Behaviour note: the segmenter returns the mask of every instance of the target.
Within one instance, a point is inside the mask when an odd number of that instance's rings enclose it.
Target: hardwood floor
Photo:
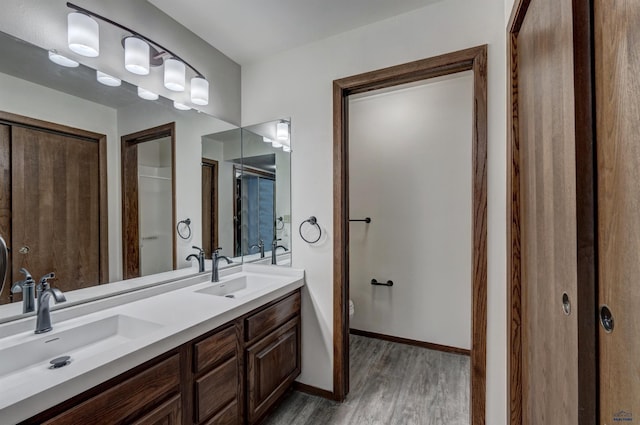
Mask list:
[[[265,421],[265,425],[325,425],[329,424],[348,425],[469,425],[470,360],[468,356],[441,352],[418,347],[354,335],[350,335],[351,389],[346,401],[342,404],[299,392],[292,392]]]

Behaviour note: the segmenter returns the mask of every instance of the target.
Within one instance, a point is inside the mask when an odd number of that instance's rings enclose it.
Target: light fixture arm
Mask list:
[[[194,67],[170,50],[136,31],[105,17],[69,2],[65,3],[69,8],[81,13],[83,13],[112,25],[128,32],[134,36],[138,37],[175,58],[183,63],[192,70],[199,77],[205,78],[202,73],[201,73]]]

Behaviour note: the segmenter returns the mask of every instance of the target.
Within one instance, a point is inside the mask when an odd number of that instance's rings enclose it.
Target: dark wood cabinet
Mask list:
[[[300,290],[296,290],[237,319],[180,346],[175,349],[29,419],[21,424],[75,425],[80,424],[189,425],[233,425],[254,424],[262,420],[292,385],[301,370],[301,345]]]
[[[247,383],[248,392],[247,399],[247,418],[249,424],[257,423],[282,396],[300,373],[301,369],[300,352],[300,317],[295,317],[288,322],[246,349]]]

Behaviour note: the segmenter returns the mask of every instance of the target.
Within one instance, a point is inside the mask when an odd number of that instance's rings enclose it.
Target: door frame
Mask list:
[[[211,177],[212,175],[213,184],[210,185],[211,190],[207,192],[203,191],[205,187],[203,179],[202,207],[203,212],[202,223],[203,223],[202,248],[205,253],[205,257],[211,257],[214,250],[219,247],[218,225],[219,221],[219,207],[218,203],[219,197],[219,165],[218,161],[203,157],[201,167],[203,171],[202,175],[204,176],[204,167],[212,169]],[[204,210],[205,201],[208,201],[214,220],[211,220],[211,217],[207,218],[204,215]],[[206,222],[210,223],[210,235],[205,235]],[[209,243],[208,247],[205,242]]]
[[[472,214],[472,291],[471,391],[470,417],[472,425],[483,425],[485,421],[486,375],[487,279],[487,58],[487,46],[483,45],[434,57],[340,79],[333,82],[334,163],[334,269],[333,273],[334,301],[334,341],[333,398],[343,402],[349,390],[349,327],[348,304],[349,282],[349,201],[348,184],[349,180],[348,153],[348,96],[369,91],[466,71],[473,70],[474,88],[472,158],[472,185],[473,191]]]
[[[99,212],[100,216],[99,223],[99,249],[100,253],[99,268],[100,284],[109,283],[109,260],[108,219],[107,167],[107,136],[102,134],[64,125],[7,112],[0,110],[0,124],[5,124],[9,126],[18,126],[40,130],[93,141],[98,143],[99,155]],[[9,162],[5,164],[0,158],[0,173],[3,177],[0,183],[0,193],[6,193],[6,198],[1,202],[0,210],[9,208],[9,216],[1,214],[0,230],[6,235],[5,240],[9,249],[11,245],[11,186],[10,169],[11,165],[9,156]],[[11,251],[9,251],[9,264],[12,265],[11,256]],[[8,178],[4,178],[3,173],[8,170]],[[8,223],[2,223],[8,218]]]
[[[176,150],[175,121],[127,135],[121,136],[121,164],[122,210],[122,239],[123,261],[123,280],[140,276],[140,265],[138,187],[137,144],[152,141],[169,136],[171,140],[172,192],[172,223],[176,223],[176,183],[175,156]],[[172,230],[173,258],[173,270],[177,268],[177,247],[176,232]],[[136,243],[128,243],[134,240]]]
[[[599,417],[598,406],[598,338],[597,307],[597,223],[596,216],[597,182],[595,121],[595,102],[593,52],[593,33],[590,3],[573,0],[573,18],[575,130],[577,256],[578,380],[579,424],[584,425],[597,425]],[[522,331],[524,318],[522,310],[521,226],[519,110],[518,105],[518,36],[532,0],[515,0],[507,29],[508,87],[507,176],[507,270],[508,281],[507,306],[509,351],[507,355],[509,408],[509,424],[523,425],[523,393],[527,390],[523,385],[523,360]]]

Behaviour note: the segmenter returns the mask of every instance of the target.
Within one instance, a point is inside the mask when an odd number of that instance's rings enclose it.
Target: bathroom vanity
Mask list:
[[[167,292],[60,322],[53,321],[54,330],[46,335],[36,335],[31,331],[21,331],[0,339],[0,356],[5,362],[15,360],[13,370],[0,370],[0,385],[6,398],[0,402],[0,423],[49,424],[246,424],[257,424],[289,389],[301,371],[301,288],[304,277],[303,270],[256,265],[245,265],[222,276],[219,283],[211,283],[207,273],[169,283]],[[67,354],[72,358],[67,365],[53,370],[49,365],[51,358]],[[0,327],[15,326],[9,322]]]

